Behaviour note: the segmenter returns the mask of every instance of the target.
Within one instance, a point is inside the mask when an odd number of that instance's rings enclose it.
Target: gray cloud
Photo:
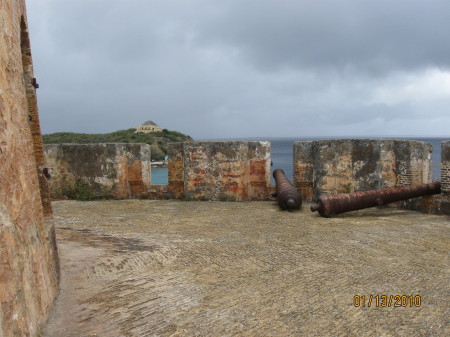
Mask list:
[[[449,67],[450,46],[446,41],[446,33],[450,27],[449,21],[450,2],[435,0],[425,2],[420,0],[380,1],[331,0],[325,1],[280,1],[275,4],[273,1],[258,1],[233,1],[226,6],[220,14],[210,20],[202,35],[209,42],[224,42],[244,50],[250,63],[255,63],[264,68],[293,67],[352,69],[356,71],[382,73],[393,70],[432,66]]]
[[[195,138],[272,136],[383,135],[447,135],[450,118],[446,112],[450,102],[450,46],[446,40],[446,33],[450,31],[450,4],[447,0],[413,1],[359,1],[353,0],[329,1],[281,1],[133,0],[79,0],[75,1],[38,0],[27,3],[35,71],[41,85],[38,94],[43,132],[69,131],[90,132],[104,132],[133,127],[150,118],[164,127],[190,134]]]

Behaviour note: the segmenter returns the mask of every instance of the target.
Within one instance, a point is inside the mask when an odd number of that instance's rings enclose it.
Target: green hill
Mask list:
[[[119,130],[114,132],[102,134],[90,134],[66,132],[62,132],[47,134],[42,136],[44,145],[45,144],[78,143],[78,144],[95,143],[145,143],[151,145],[151,160],[163,160],[167,152],[167,143],[175,142],[192,141],[191,137],[176,131],[170,131],[164,128],[162,131],[149,133],[135,133],[136,129],[134,127],[126,130]]]

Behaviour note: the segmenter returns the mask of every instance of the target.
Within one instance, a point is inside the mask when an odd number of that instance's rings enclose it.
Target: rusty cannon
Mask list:
[[[274,197],[277,197],[279,205],[281,209],[290,211],[297,210],[301,207],[302,201],[301,196],[299,192],[291,182],[287,179],[283,170],[281,169],[276,169],[273,173],[276,185],[276,193],[273,194]]]
[[[349,193],[345,194],[321,196],[317,199],[316,203],[312,204],[310,208],[312,212],[318,211],[319,215],[323,217],[329,217],[336,214],[378,206],[394,202],[422,196],[437,194],[441,193],[440,182],[433,182],[433,183],[411,186],[402,187],[379,190],[373,190]]]

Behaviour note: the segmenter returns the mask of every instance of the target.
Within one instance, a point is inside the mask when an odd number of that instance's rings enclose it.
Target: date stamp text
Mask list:
[[[355,295],[353,299],[353,305],[356,307],[421,307],[421,295],[409,295],[411,296],[403,295]]]

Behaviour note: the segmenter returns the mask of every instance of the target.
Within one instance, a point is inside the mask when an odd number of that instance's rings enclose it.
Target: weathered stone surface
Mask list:
[[[184,195],[184,157],[183,159],[184,152],[183,147],[183,143],[168,143],[168,155],[169,159],[168,166],[168,182],[169,188],[171,195],[175,198],[182,198]]]
[[[46,320],[47,316],[58,290],[58,261],[53,223],[44,220],[44,212],[51,216],[51,205],[43,199],[48,192],[42,166],[42,143],[40,131],[35,89],[32,84],[33,73],[24,0],[5,0],[0,2],[0,336],[37,336],[40,328]]]
[[[441,147],[441,184],[442,198],[440,207],[440,211],[445,214],[450,214],[450,141],[445,141],[447,142],[442,142]]]
[[[60,198],[64,196],[71,196],[75,193],[90,193],[95,197],[128,198],[146,196],[151,183],[151,169],[150,148],[149,144],[125,144],[110,143],[106,144],[50,144],[44,146],[46,161],[50,176],[49,185],[52,198]]]
[[[169,189],[174,197],[196,200],[213,200],[232,201],[255,200],[265,200],[269,197],[270,181],[270,142],[263,142],[227,141],[229,142],[190,142],[169,144]]]
[[[168,199],[173,198],[172,193],[170,193],[169,189],[169,185],[151,185],[148,191],[148,198],[151,199]]]
[[[62,275],[61,292],[43,337],[200,336],[448,336],[448,280],[450,276],[448,249],[450,217],[431,215],[400,209],[368,209],[340,215],[334,218],[322,218],[311,212],[281,212],[274,201],[235,203],[168,200],[112,200],[87,202],[67,201],[54,202],[55,219],[61,254]],[[374,300],[368,307],[369,295],[408,296],[406,307],[395,307],[396,299],[384,307]],[[366,296],[365,306],[354,307],[354,295]],[[409,306],[409,296],[421,296],[420,307]]]
[[[442,192],[446,194],[450,194],[450,141],[445,141],[447,142],[442,142],[441,147],[441,188]]]
[[[419,184],[431,182],[431,154],[432,148],[431,144],[417,141],[403,140],[369,139],[340,139],[336,140],[327,140],[294,142],[294,183],[300,190],[304,199],[309,200],[322,194],[334,194]]]

